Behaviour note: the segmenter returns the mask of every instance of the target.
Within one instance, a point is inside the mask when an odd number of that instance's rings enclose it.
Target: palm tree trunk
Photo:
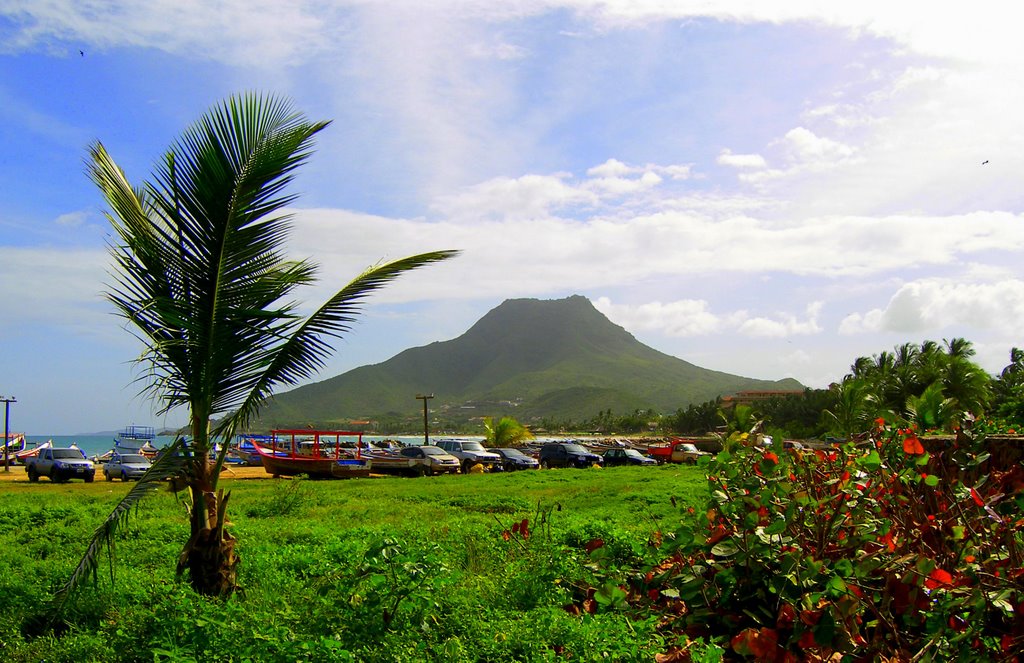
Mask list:
[[[190,583],[197,593],[207,596],[230,596],[237,588],[237,566],[240,559],[235,550],[235,538],[224,529],[227,524],[226,509],[229,497],[221,490],[216,493],[193,486],[189,488],[193,501],[190,517],[191,535],[179,559],[178,574],[188,571]]]
[[[224,529],[227,524],[226,510],[230,494],[225,495],[223,490],[215,491],[215,477],[208,455],[209,444],[208,429],[198,422],[204,419],[197,417],[192,426],[194,456],[190,467],[189,494],[191,499],[190,520],[191,535],[179,558],[177,571],[179,576],[187,569],[191,585],[197,593],[207,596],[229,596],[238,588],[236,568],[240,559],[235,550],[235,538]]]

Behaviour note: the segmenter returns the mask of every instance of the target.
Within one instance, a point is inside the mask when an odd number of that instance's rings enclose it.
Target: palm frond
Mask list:
[[[292,384],[310,376],[324,365],[325,359],[333,349],[326,337],[339,337],[350,330],[367,296],[389,283],[405,272],[457,256],[458,251],[445,250],[425,253],[374,266],[365,271],[339,291],[302,323],[278,349],[258,380],[252,387],[246,399],[231,417],[225,418],[218,430],[222,435],[231,436],[237,427],[246,425],[277,384]]]
[[[147,472],[139,479],[94,532],[85,552],[67,582],[55,594],[51,614],[55,619],[62,613],[67,601],[82,584],[91,576],[96,580],[101,550],[106,547],[109,556],[111,577],[113,582],[115,534],[127,524],[131,509],[139,504],[142,499],[155,492],[165,480],[182,472],[188,459],[184,451],[184,440],[179,437],[151,466]]]

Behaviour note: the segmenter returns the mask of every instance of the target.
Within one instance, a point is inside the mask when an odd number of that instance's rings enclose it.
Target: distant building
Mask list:
[[[747,390],[738,392],[734,395],[722,397],[720,405],[722,409],[729,409],[737,405],[753,405],[757,403],[779,398],[784,398],[792,396],[802,396],[805,394],[804,390]]]

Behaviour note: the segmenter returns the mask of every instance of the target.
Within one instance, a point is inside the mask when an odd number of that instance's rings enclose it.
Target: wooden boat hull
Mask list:
[[[366,477],[370,475],[371,461],[367,459],[341,458],[305,458],[258,448],[261,461],[267,473],[276,476],[295,476],[304,474],[316,478],[347,478]]]

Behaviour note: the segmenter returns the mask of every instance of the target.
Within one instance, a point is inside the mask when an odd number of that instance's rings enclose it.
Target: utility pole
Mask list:
[[[434,394],[424,395],[417,394],[416,398],[423,401],[423,410],[424,432],[424,446],[429,445],[429,434],[428,411],[428,400],[434,398]]]
[[[10,463],[9,452],[9,428],[8,424],[9,420],[9,407],[12,402],[17,402],[15,397],[0,397],[0,401],[5,402],[5,414],[4,437],[4,472],[9,472]]]

